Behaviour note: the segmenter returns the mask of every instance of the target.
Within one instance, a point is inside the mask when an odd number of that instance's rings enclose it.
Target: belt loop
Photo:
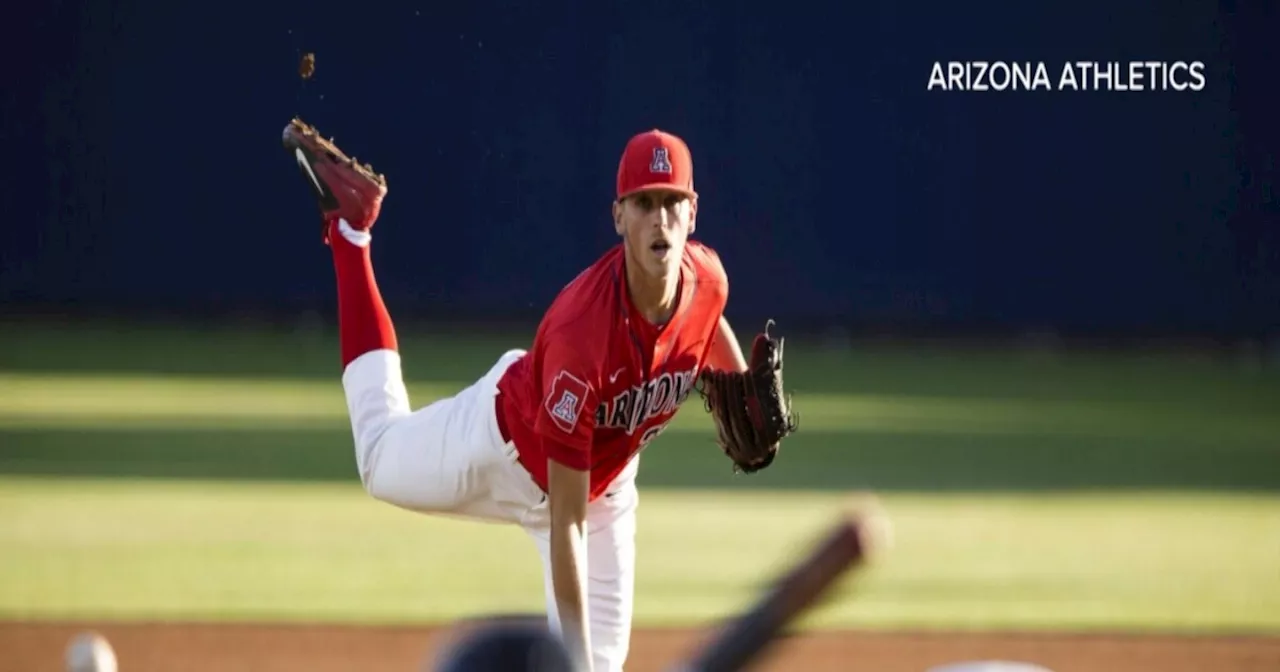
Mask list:
[[[512,442],[508,429],[504,415],[502,402],[503,398],[502,392],[498,391],[494,397],[494,410],[496,423],[501,439],[504,444]]]

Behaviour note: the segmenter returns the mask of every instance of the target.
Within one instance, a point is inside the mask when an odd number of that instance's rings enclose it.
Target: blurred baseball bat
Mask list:
[[[776,580],[772,588],[761,596],[747,611],[725,622],[715,635],[694,652],[692,657],[675,665],[672,672],[738,672],[753,662],[770,647],[784,628],[802,613],[819,602],[845,572],[862,565],[869,555],[888,540],[888,521],[878,511],[849,511],[824,534],[819,543],[791,569]]]

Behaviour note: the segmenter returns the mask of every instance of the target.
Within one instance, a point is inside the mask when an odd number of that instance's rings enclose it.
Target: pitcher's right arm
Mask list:
[[[535,420],[535,429],[542,442],[547,461],[547,491],[550,521],[550,562],[552,589],[564,641],[583,670],[591,670],[591,649],[587,593],[587,505],[590,489],[591,457],[594,434],[596,394],[593,388],[599,377],[591,366],[582,362],[581,353],[568,345],[567,339],[549,339],[541,354],[539,375],[543,392],[543,405]]]
[[[587,610],[587,505],[590,482],[590,471],[567,465],[548,457],[548,498],[551,523],[550,536],[550,562],[553,592],[564,642],[582,670],[591,670],[591,649],[589,621]]]

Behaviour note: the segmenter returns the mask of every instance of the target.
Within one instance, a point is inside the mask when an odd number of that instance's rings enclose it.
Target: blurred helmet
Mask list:
[[[477,672],[495,670],[518,672],[575,672],[567,647],[547,627],[544,620],[540,625],[526,621],[499,621],[478,624],[466,630],[446,647],[438,658],[434,672]]]

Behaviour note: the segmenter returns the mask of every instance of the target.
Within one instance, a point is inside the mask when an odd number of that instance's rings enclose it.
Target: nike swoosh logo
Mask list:
[[[301,148],[295,148],[295,155],[298,163],[308,175],[322,196],[325,192],[323,186],[320,182],[307,161],[304,153]]]
[[[617,379],[620,374],[625,370],[625,367],[620,369],[610,376],[610,383],[614,383]]]

